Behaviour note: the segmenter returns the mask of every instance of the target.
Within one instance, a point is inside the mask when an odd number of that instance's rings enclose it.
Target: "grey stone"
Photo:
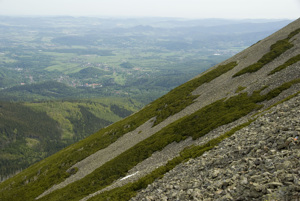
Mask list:
[[[224,195],[224,196],[220,198],[220,201],[230,201],[234,200],[232,196],[229,194],[228,194]]]
[[[240,182],[241,185],[245,185],[248,184],[248,179],[247,178],[242,176]]]
[[[205,154],[185,164],[180,164],[156,182],[158,186],[154,186],[151,191],[142,191],[146,196],[155,193],[155,189],[159,189],[163,190],[162,194],[166,195],[169,200],[261,200],[265,198],[283,198],[288,195],[295,196],[300,195],[300,183],[299,179],[300,171],[300,151],[297,149],[298,145],[291,140],[300,124],[300,105],[300,95],[286,102],[287,107],[281,111],[282,105],[277,105],[257,118],[253,123],[237,132],[232,136],[221,142],[218,147],[207,152]],[[143,193],[137,195],[136,200],[142,200]]]
[[[283,184],[279,182],[271,182],[267,184],[268,188],[272,189],[276,188],[280,186],[283,186]]]

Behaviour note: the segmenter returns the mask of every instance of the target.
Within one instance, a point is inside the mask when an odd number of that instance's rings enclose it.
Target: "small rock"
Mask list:
[[[251,184],[255,187],[254,188],[257,192],[261,192],[265,190],[267,188],[265,187],[267,186],[256,183]]]
[[[284,162],[277,165],[277,169],[284,169],[282,170],[290,169],[292,167],[292,163],[289,161],[288,160],[284,161]]]
[[[280,186],[283,186],[283,184],[279,182],[271,182],[267,184],[268,187],[272,189],[276,188]]]
[[[254,175],[250,177],[250,181],[254,182],[258,182],[261,178],[261,176],[259,175]]]
[[[245,185],[248,184],[248,179],[245,177],[241,177],[240,183],[241,185]]]
[[[284,182],[293,182],[294,181],[294,177],[293,174],[286,174],[283,179]]]
[[[220,198],[220,201],[229,201],[234,200],[230,194],[228,194],[224,195],[224,196]]]
[[[212,174],[212,178],[214,179],[214,178],[218,177],[219,173],[220,175],[220,170],[219,169],[215,169]]]

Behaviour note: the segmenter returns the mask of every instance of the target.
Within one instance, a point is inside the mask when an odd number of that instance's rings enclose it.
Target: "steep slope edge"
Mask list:
[[[285,39],[294,31],[300,28],[300,20],[296,20],[288,26],[224,62],[216,66],[183,85],[176,88],[166,95],[152,103],[139,112],[115,124],[104,129],[82,141],[73,145],[29,168],[11,179],[0,184],[0,200],[33,200],[38,197],[42,200],[79,200],[110,185],[115,181],[119,179],[123,181],[134,173],[135,166],[141,164],[145,161],[159,156],[159,152],[169,154],[165,151],[177,143],[186,143],[177,153],[170,157],[169,163],[153,163],[145,175],[151,172],[157,165],[164,169],[162,174],[189,157],[178,158],[177,155],[186,153],[181,151],[186,145],[199,144],[212,138],[207,136],[223,127],[224,131],[228,130],[248,121],[252,115],[289,96],[299,92],[300,73],[299,62],[295,62],[289,66],[269,76],[268,73],[300,53],[300,34],[296,33],[287,41],[294,45],[272,59],[256,72],[248,73],[233,77],[237,72],[258,61],[264,55],[270,51],[270,47],[278,41]],[[144,187],[156,177],[150,174],[149,178],[133,187],[134,190],[128,188],[117,193],[98,194],[104,198],[119,199],[111,196],[120,196],[127,199],[135,195],[136,191]],[[105,152],[110,153],[111,147],[115,147],[114,155],[105,159],[98,153]],[[75,178],[61,186],[52,190],[46,191],[54,185],[58,186],[70,178]],[[198,155],[202,151],[191,149],[190,157]],[[91,171],[80,171],[95,162]],[[130,144],[126,143],[138,136],[145,136]],[[215,137],[221,136],[223,132],[218,132]],[[162,177],[161,172],[155,176]],[[82,176],[76,178],[79,172]],[[94,199],[101,199],[99,196]],[[208,146],[206,150],[212,147]]]

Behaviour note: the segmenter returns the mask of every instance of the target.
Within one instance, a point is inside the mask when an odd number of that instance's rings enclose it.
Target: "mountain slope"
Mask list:
[[[225,139],[244,127],[248,126],[269,107],[299,92],[300,74],[298,54],[300,54],[299,42],[300,38],[300,18],[284,28],[240,53],[205,72],[186,83],[176,88],[131,116],[108,127],[32,166],[14,177],[0,184],[0,200],[89,200],[116,200],[129,199],[156,179],[161,177],[177,165],[191,158],[195,158],[210,150]],[[275,73],[270,73],[275,69],[277,69]]]

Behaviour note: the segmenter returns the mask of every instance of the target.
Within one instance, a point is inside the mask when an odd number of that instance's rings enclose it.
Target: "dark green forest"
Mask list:
[[[109,125],[114,122],[123,118],[131,114],[138,109],[137,103],[125,99],[116,101],[112,98],[107,98],[107,100],[71,101],[54,101],[30,103],[0,102],[0,179],[4,179],[8,176],[13,174],[44,158],[53,154],[65,147],[84,138]]]
[[[2,175],[12,174],[21,168],[26,168],[31,164],[44,158],[45,157],[51,155],[66,146],[61,140],[61,136],[62,132],[58,123],[52,119],[43,112],[37,112],[21,104],[15,103],[10,103],[0,102],[0,170]]]

